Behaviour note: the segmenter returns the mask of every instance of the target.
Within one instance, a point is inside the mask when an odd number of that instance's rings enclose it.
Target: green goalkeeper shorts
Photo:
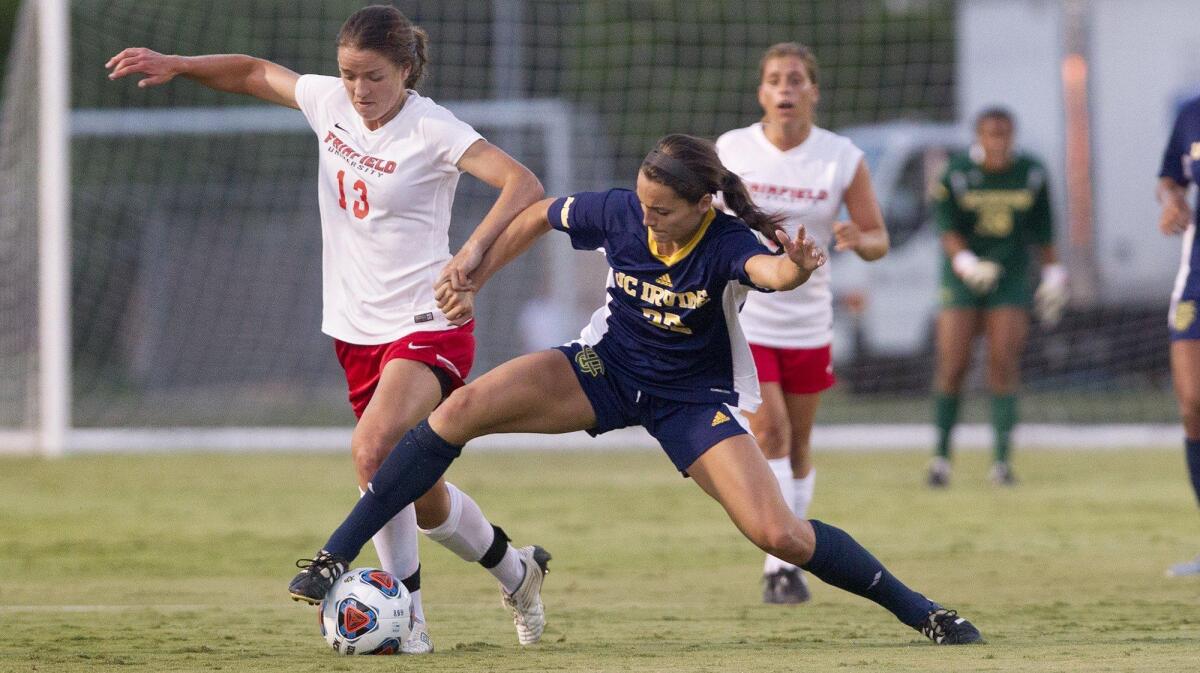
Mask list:
[[[951,272],[942,274],[940,293],[940,303],[943,308],[962,308],[989,309],[1004,306],[1015,306],[1030,309],[1032,305],[1032,292],[1024,273],[1013,274],[1006,271],[1000,278],[996,286],[992,291],[982,295],[977,295],[968,288],[959,277]]]

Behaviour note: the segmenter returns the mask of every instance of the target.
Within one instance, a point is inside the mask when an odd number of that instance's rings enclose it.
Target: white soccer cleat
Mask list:
[[[948,487],[951,473],[951,467],[949,461],[945,458],[938,456],[932,460],[928,470],[927,479],[927,485],[931,488],[939,489]]]
[[[1166,577],[1179,577],[1200,575],[1200,556],[1197,556],[1195,559],[1173,565],[1166,572]]]
[[[519,643],[524,646],[538,643],[545,627],[545,618],[544,607],[540,597],[540,591],[552,556],[540,546],[532,545],[517,550],[525,569],[525,575],[520,585],[514,593],[508,594],[501,585],[502,604],[510,610],[517,632]]]
[[[401,653],[405,655],[417,655],[432,654],[434,651],[434,646],[428,632],[425,621],[414,621],[410,635],[401,645]]]

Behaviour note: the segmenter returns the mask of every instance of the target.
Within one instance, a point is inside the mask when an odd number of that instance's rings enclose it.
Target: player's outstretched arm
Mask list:
[[[126,48],[111,58],[104,66],[110,70],[109,78],[114,80],[130,75],[144,75],[137,83],[142,88],[164,84],[178,76],[183,76],[219,91],[249,95],[271,103],[298,109],[295,94],[296,83],[299,77],[295,72],[269,61],[245,55],[233,54],[190,56],[165,55],[143,47]]]
[[[874,192],[868,168],[864,160],[860,160],[854,176],[843,197],[850,220],[834,222],[835,249],[839,251],[851,250],[865,261],[873,261],[881,258],[888,252],[890,243],[879,205]]]
[[[551,198],[539,201],[523,210],[503,231],[489,248],[468,280],[471,286],[478,290],[501,268],[527,250],[537,239],[551,228],[548,217],[549,207],[555,199]],[[443,276],[435,290],[435,296],[441,309],[449,316],[452,311],[460,319],[464,314],[457,310],[461,303],[465,293],[454,289],[449,277]]]
[[[457,163],[459,168],[500,191],[496,201],[468,239],[440,274],[439,283],[448,278],[453,288],[459,291],[472,289],[468,278],[481,261],[484,254],[516,216],[543,197],[544,190],[539,180],[530,170],[497,147],[484,140],[478,140],[466,151]]]
[[[752,282],[759,287],[783,291],[794,289],[808,280],[812,273],[826,262],[826,253],[812,238],[807,236],[805,228],[801,225],[794,240],[790,239],[782,229],[776,231],[776,236],[785,254],[781,255],[759,254],[748,259],[745,266],[746,271]]]

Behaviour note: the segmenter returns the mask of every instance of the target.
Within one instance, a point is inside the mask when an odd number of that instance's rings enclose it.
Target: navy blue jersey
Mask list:
[[[1200,340],[1200,323],[1197,319],[1200,302],[1200,246],[1196,245],[1196,224],[1200,223],[1200,197],[1193,206],[1194,218],[1193,225],[1184,232],[1180,267],[1172,294],[1168,317],[1172,340]],[[1170,138],[1164,153],[1159,176],[1169,178],[1181,186],[1186,186],[1190,183],[1200,183],[1200,96],[1186,102],[1180,109]]]
[[[1185,103],[1178,114],[1171,136],[1164,153],[1159,177],[1167,177],[1184,186],[1197,181],[1200,174],[1200,96]],[[1200,198],[1193,211],[1200,217]]]
[[[724,213],[710,209],[693,239],[670,256],[660,256],[643,220],[643,212],[635,193],[621,188],[602,192],[586,192],[556,200],[549,208],[550,225],[569,234],[575,249],[604,249],[612,272],[607,304],[600,312],[599,338],[591,344],[606,366],[618,372],[646,392],[667,399],[688,402],[723,402],[738,405],[739,392],[750,394],[756,407],[758,394],[752,358],[735,316],[752,284],[744,268],[750,256],[770,254],[744,222]]]

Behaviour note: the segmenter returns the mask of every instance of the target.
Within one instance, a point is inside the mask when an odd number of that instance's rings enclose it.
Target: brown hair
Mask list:
[[[409,69],[408,77],[404,83],[405,88],[414,88],[422,76],[427,60],[426,56],[428,36],[422,29],[416,26],[397,8],[384,5],[372,5],[358,10],[347,19],[339,31],[337,38],[337,47],[347,47],[378,52],[399,67]]]
[[[724,204],[749,226],[759,232],[773,243],[777,243],[776,233],[784,219],[783,215],[768,215],[754,204],[746,187],[738,175],[727,169],[721,162],[712,142],[696,137],[683,134],[672,134],[661,138],[643,162],[640,169],[650,180],[669,187],[686,200],[693,203],[699,202],[704,195],[722,192]]]
[[[781,42],[768,47],[760,60],[760,81],[765,73],[765,67],[768,61],[775,58],[788,57],[797,57],[804,65],[811,83],[815,85],[819,84],[818,64],[816,58],[811,49],[804,45],[797,42]]]

